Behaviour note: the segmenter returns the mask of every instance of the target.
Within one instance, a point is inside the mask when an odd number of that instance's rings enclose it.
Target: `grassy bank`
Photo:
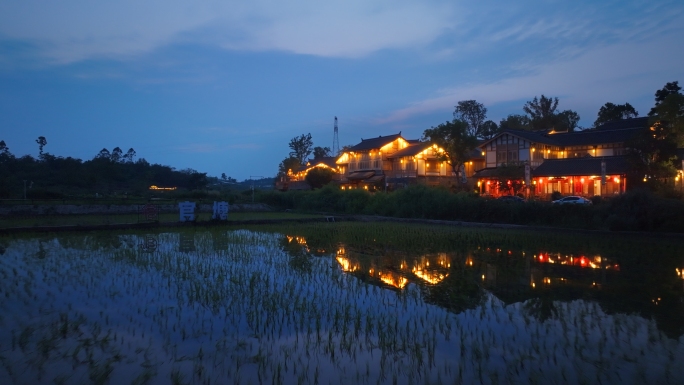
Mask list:
[[[261,202],[283,209],[293,209],[303,211],[321,211],[338,213],[376,215],[404,218],[416,218],[544,226],[596,230],[678,232],[684,232],[684,201],[660,198],[647,192],[637,191],[603,200],[598,200],[594,206],[553,205],[548,202],[538,202],[512,203],[483,198],[464,193],[455,194],[446,189],[434,188],[419,185],[390,193],[369,193],[363,190],[343,191],[332,186],[313,191],[264,192],[258,195]]]

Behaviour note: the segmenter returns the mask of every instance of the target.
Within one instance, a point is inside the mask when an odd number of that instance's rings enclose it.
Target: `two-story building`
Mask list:
[[[556,191],[563,194],[592,196],[597,195],[610,195],[622,193],[626,189],[629,166],[625,157],[627,150],[626,145],[637,133],[648,128],[648,118],[636,118],[612,122],[594,130],[571,132],[504,130],[480,146],[485,156],[485,167],[475,173],[481,193],[496,196],[509,193],[510,190],[499,191],[501,178],[500,171],[502,165],[529,165],[531,170],[530,177],[526,180],[528,192],[538,196],[547,196]]]
[[[343,175],[340,182],[343,189],[363,188],[369,190],[374,190],[387,188],[394,189],[417,183],[448,186],[456,183],[456,176],[448,162],[438,160],[444,150],[435,145],[417,140],[406,139],[402,137],[401,132],[397,134],[361,140],[361,142],[345,151],[337,161],[338,169]],[[474,151],[471,158],[465,165],[466,176],[471,177],[477,169],[484,167],[484,157],[479,149]]]

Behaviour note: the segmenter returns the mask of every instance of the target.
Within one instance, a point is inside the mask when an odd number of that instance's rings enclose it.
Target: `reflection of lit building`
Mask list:
[[[370,259],[361,258],[362,254],[349,254],[344,246],[340,246],[336,255],[336,259],[343,271],[359,276],[368,276],[394,288],[403,289],[409,282],[418,278],[420,283],[434,285],[443,281],[449,275],[448,270],[451,266],[451,258],[445,253],[424,255],[417,259],[412,261],[402,260],[395,261],[390,259],[389,262],[386,257],[371,257]]]
[[[286,237],[288,241],[288,243],[292,244],[293,242],[304,247],[308,253],[309,250],[310,251],[306,241],[304,237],[296,236],[292,236],[286,235]]]
[[[438,284],[448,276],[447,268],[448,270],[451,266],[450,259],[446,253],[439,253],[436,258],[432,257],[433,263],[431,267],[430,260],[430,256],[423,256],[420,261],[417,261],[412,270],[412,273],[417,277],[430,284]]]
[[[344,272],[353,272],[359,270],[359,264],[357,263],[353,263],[348,259],[344,257],[340,256],[337,256],[336,259],[342,268]]]
[[[595,256],[591,258],[584,256],[577,257],[570,255],[562,255],[559,253],[541,253],[538,255],[534,255],[533,258],[540,263],[544,263],[565,265],[578,266],[584,268],[600,269],[601,268],[619,270],[619,264],[612,264],[604,258],[600,256]]]

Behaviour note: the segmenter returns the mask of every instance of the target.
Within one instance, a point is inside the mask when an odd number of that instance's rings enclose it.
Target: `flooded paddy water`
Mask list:
[[[75,384],[88,383],[135,384],[351,384],[443,384],[466,383],[499,384],[594,384],[682,383],[684,375],[684,245],[681,239],[560,234],[397,224],[321,223],[243,228],[226,227],[149,233],[129,232],[22,236],[0,238],[0,384]]]

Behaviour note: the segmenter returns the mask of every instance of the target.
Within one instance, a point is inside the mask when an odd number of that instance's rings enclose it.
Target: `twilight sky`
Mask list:
[[[103,148],[134,148],[140,158],[182,169],[192,168],[216,177],[223,172],[240,180],[255,176],[275,176],[279,162],[288,155],[290,138],[311,132],[315,145],[332,147],[334,116],[338,116],[340,145],[355,144],[362,138],[401,132],[407,138],[419,138],[425,129],[451,119],[456,102],[473,98],[487,106],[489,118],[498,122],[510,113],[522,113],[523,103],[541,94],[560,97],[560,110],[571,109],[581,114],[580,126],[590,126],[603,103],[630,103],[644,116],[652,106],[655,91],[671,80],[684,83],[684,0],[620,1],[492,1],[420,0],[237,1],[119,0],[114,2],[14,0],[0,2],[0,137],[15,155],[38,155],[37,137],[43,135],[49,140],[45,150],[54,155],[91,159]]]

